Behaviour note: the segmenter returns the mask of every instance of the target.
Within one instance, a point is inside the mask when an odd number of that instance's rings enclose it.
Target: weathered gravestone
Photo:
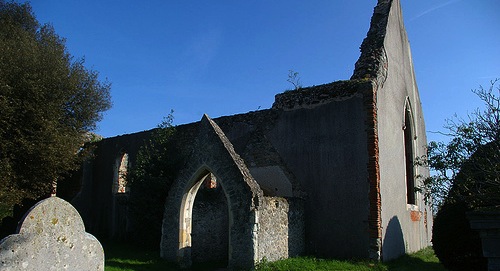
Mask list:
[[[71,204],[57,197],[52,197],[39,202],[28,211],[18,227],[18,234],[10,235],[0,241],[0,271],[17,270],[104,270],[104,251],[98,240],[90,234],[85,232],[84,224],[78,212]]]
[[[488,271],[500,271],[500,211],[494,208],[490,210],[482,210],[469,212],[467,215],[472,229],[479,231],[481,239],[483,256],[488,259]]]

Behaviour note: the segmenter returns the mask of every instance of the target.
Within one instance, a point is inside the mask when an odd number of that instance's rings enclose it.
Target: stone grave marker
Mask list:
[[[28,211],[18,227],[18,233],[8,236],[0,241],[0,271],[21,270],[76,270],[80,271],[91,270],[104,270],[104,251],[99,241],[93,236],[85,231],[84,224],[77,210],[69,203],[57,197],[52,197],[41,201],[35,205]]]

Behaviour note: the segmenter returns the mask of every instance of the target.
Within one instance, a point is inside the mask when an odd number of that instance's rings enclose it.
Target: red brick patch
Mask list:
[[[411,220],[414,221],[419,221],[421,220],[422,212],[418,211],[411,211],[410,216],[411,214]]]

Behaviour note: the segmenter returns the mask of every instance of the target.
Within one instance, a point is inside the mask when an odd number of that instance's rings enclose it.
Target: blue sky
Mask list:
[[[87,67],[98,71],[102,80],[106,79],[112,83],[113,108],[105,113],[96,132],[106,137],[152,129],[173,109],[176,125],[199,120],[205,112],[212,117],[235,114],[271,107],[275,95],[293,87],[286,81],[289,69],[298,72],[303,86],[317,85],[350,78],[359,54],[359,47],[367,32],[376,0],[314,0],[308,1],[288,0],[218,1],[196,0],[191,1],[171,0],[131,1],[79,0],[32,0],[31,4],[39,22],[52,24],[58,34],[66,39],[68,50],[75,58],[85,57]],[[442,131],[445,119],[457,114],[464,116],[482,104],[470,90],[481,85],[487,87],[491,79],[500,78],[500,0],[401,0],[406,27],[410,41],[417,80],[425,116],[429,140],[441,139],[434,131]]]

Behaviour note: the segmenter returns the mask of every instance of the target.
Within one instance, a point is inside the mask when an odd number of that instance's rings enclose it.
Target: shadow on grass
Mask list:
[[[374,263],[363,261],[346,261],[326,260],[306,257],[292,258],[280,261],[264,263],[260,264],[257,270],[269,271],[284,270],[343,270],[396,271],[446,271],[434,254],[433,248],[427,248],[411,255],[406,255],[392,261],[381,263]],[[109,242],[103,242],[106,259],[105,264],[105,271],[129,271],[180,270],[177,265],[166,261],[159,257],[159,250],[146,249],[128,244]],[[220,264],[208,264],[197,264],[190,270],[194,271],[199,270],[225,270],[225,268],[221,268]]]
[[[389,271],[418,271],[422,270],[431,271],[447,271],[444,267],[439,261],[434,254],[433,250],[431,248],[427,248],[420,251],[415,254],[407,255],[402,256],[392,261],[387,262],[386,265]]]
[[[221,268],[221,263],[200,263],[196,264],[190,269],[181,269],[175,264],[164,260],[158,255],[160,254],[159,250],[145,249],[129,244],[106,241],[102,243],[105,253],[105,271],[153,271],[157,270],[168,271],[178,270],[189,271],[214,270],[225,270],[225,268]]]
[[[102,242],[105,253],[105,271],[140,271],[167,270],[165,271],[174,270],[179,270],[174,264],[165,261],[159,257],[159,251],[155,250],[138,248],[135,246],[128,244],[112,242]]]
[[[168,263],[156,262],[124,262],[113,260],[106,260],[106,264],[105,271],[143,271],[150,270],[148,271],[159,270],[167,270],[165,271],[174,270],[180,270]]]

